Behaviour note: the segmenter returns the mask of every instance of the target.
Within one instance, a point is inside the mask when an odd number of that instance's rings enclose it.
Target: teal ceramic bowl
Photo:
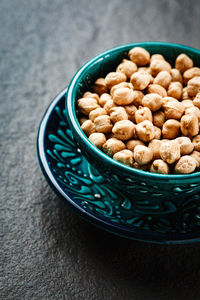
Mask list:
[[[145,47],[151,54],[160,53],[173,65],[177,56],[181,53],[185,53],[193,59],[195,66],[200,66],[200,51],[186,46],[176,44],[157,42],[145,42],[141,43],[130,44],[111,49],[93,58],[80,68],[73,78],[69,85],[66,95],[66,116],[77,145],[90,163],[94,167],[104,176],[106,183],[115,188],[119,189],[124,194],[124,198],[128,197],[131,203],[129,204],[132,218],[139,228],[154,232],[183,233],[189,233],[200,230],[200,221],[199,217],[200,199],[199,195],[200,189],[200,172],[187,175],[170,175],[154,174],[126,166],[114,160],[95,147],[88,139],[81,129],[77,117],[76,102],[86,91],[91,90],[92,85],[98,77],[104,77],[108,72],[115,71],[116,67],[127,54],[130,49],[136,46]]]

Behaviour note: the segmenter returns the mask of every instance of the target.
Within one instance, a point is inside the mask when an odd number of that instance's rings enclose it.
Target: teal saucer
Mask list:
[[[200,208],[198,216],[194,209],[194,218],[190,220],[194,224],[193,231],[185,233],[183,221],[176,216],[176,227],[168,218],[161,218],[156,216],[156,208],[154,209],[152,200],[148,202],[148,198],[144,201],[132,200],[134,195],[129,196],[125,191],[121,190],[119,186],[115,186],[107,181],[105,182],[104,177],[88,162],[74,142],[73,136],[65,117],[65,96],[67,92],[67,87],[52,102],[45,113],[40,124],[37,140],[37,149],[40,166],[49,184],[57,194],[64,202],[67,205],[79,215],[91,223],[103,229],[118,235],[133,239],[149,242],[168,244],[173,244],[195,242],[200,241],[200,233],[199,229],[200,221]],[[192,215],[193,203],[199,201],[199,194],[190,198],[191,206],[191,210],[190,219]],[[183,228],[181,232],[173,232],[173,228],[177,227]],[[172,206],[166,207],[171,202],[166,202],[165,213],[167,208],[171,212]],[[132,207],[137,212],[137,216],[133,214]],[[147,212],[145,218],[144,216],[144,207]],[[141,210],[143,213],[140,215]]]

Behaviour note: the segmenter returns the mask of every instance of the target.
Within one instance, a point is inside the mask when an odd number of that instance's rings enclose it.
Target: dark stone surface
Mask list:
[[[0,214],[1,234],[0,260],[3,272],[0,273],[0,299],[53,299],[96,299],[131,300],[178,299],[192,300],[200,299],[200,245],[170,246],[155,245],[126,240],[101,231],[84,222],[61,203],[48,186],[40,170],[36,155],[36,137],[38,125],[46,108],[54,96],[67,85],[75,72],[85,61],[105,50],[121,44],[138,41],[151,40],[167,41],[181,43],[200,48],[200,5],[198,1],[152,0],[148,1],[138,0],[117,1],[39,0],[30,1],[24,0],[0,0],[0,74],[1,104],[0,114],[1,162],[0,166],[1,206]]]

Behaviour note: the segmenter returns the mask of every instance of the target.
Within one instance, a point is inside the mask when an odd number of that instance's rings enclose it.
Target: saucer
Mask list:
[[[140,215],[134,216],[131,211],[132,201],[125,192],[118,187],[105,182],[104,178],[98,172],[84,157],[74,141],[72,133],[65,117],[65,96],[67,92],[67,87],[55,98],[46,111],[41,121],[38,132],[37,141],[37,150],[39,162],[44,175],[52,188],[68,207],[70,207],[73,211],[92,224],[110,232],[124,237],[142,241],[166,244],[173,244],[195,242],[200,241],[200,233],[196,231],[189,233],[181,233],[173,232],[171,225],[164,218],[160,219],[156,219],[153,212],[145,217]],[[147,205],[147,203],[139,202],[135,201],[133,205],[138,206],[138,213],[142,206]],[[131,194],[131,199],[135,196]],[[155,232],[151,229],[155,227]]]

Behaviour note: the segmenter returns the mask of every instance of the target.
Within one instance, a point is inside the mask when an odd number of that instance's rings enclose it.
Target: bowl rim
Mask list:
[[[165,174],[152,173],[145,171],[136,169],[125,165],[115,160],[107,155],[93,144],[89,140],[80,127],[76,113],[75,106],[75,92],[77,85],[77,81],[80,77],[84,77],[86,75],[88,67],[101,61],[107,56],[115,52],[124,52],[133,47],[141,47],[145,48],[145,46],[161,46],[174,48],[175,47],[180,49],[189,51],[193,54],[196,54],[200,56],[200,50],[187,46],[179,44],[163,42],[140,42],[134,43],[127,44],[112,48],[96,56],[89,60],[84,64],[79,69],[75,74],[69,84],[68,89],[66,96],[66,101],[65,105],[67,109],[66,110],[69,116],[69,120],[73,128],[86,146],[90,148],[93,153],[106,163],[124,172],[131,174],[135,176],[145,177],[148,179],[163,181],[168,180],[166,181],[183,180],[192,179],[200,177],[200,172],[197,172],[189,174],[169,174],[171,175]]]

